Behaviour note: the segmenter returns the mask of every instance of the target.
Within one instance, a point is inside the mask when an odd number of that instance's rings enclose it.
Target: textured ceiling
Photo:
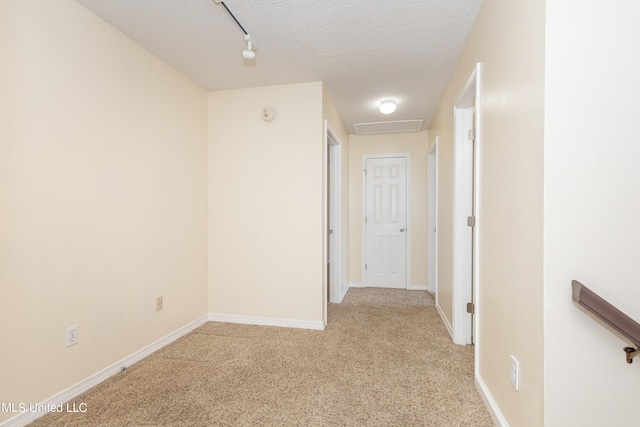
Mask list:
[[[428,128],[474,21],[482,0],[315,0],[225,0],[225,4],[230,8],[258,46],[255,61],[243,60],[241,52],[246,46],[243,33],[222,7],[211,0],[76,0],[82,5],[209,91],[323,80],[349,132],[354,133],[352,123],[425,119],[423,128]],[[377,111],[377,102],[385,98],[395,99],[399,106],[395,113],[384,115]]]

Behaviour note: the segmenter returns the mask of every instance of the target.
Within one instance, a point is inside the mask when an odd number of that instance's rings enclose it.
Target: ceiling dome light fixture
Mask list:
[[[396,110],[397,106],[395,101],[388,99],[380,102],[379,109],[380,112],[384,114],[390,114],[394,112]]]

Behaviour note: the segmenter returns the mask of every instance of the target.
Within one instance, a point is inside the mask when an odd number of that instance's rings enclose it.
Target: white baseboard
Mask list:
[[[348,283],[345,285],[344,285],[341,291],[339,298],[339,302],[343,302],[342,301],[346,295],[350,288]]]
[[[485,404],[494,423],[494,425],[504,427],[509,427],[509,425],[500,410],[500,409],[495,401],[492,396],[481,377],[476,373],[475,378],[475,383],[481,397]]]
[[[440,316],[442,321],[450,336],[453,342],[453,337],[454,337],[452,325],[449,322],[443,312],[439,304],[436,303],[436,309]]]
[[[406,289],[409,290],[423,290],[427,291],[428,290],[428,286],[427,285],[417,284],[409,284]],[[350,288],[366,288],[367,286],[360,282],[350,282],[349,285]],[[405,289],[403,288],[396,288],[399,289]]]
[[[324,321],[306,321],[285,319],[273,318],[268,318],[247,316],[229,315],[211,313],[207,316],[209,321],[218,322],[233,323],[254,325],[284,327],[319,330],[324,330]]]
[[[122,367],[127,367],[141,360],[188,333],[207,322],[209,316],[205,315],[181,328],[158,340],[117,362],[53,396],[43,402],[38,404],[38,407],[50,408],[65,404],[72,399],[104,381],[110,377],[120,372]],[[22,427],[45,415],[47,412],[31,412],[28,409],[1,423],[0,427]]]

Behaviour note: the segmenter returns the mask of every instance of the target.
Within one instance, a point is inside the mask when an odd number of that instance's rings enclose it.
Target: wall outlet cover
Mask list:
[[[74,345],[78,343],[78,325],[74,325],[69,327],[66,329],[66,347],[68,347]]]
[[[517,359],[512,355],[510,357],[510,379],[511,383],[517,392],[518,390],[519,392],[519,363]]]

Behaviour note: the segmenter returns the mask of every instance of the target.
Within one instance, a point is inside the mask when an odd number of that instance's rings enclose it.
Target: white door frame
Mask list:
[[[361,217],[362,231],[362,286],[367,287],[366,279],[365,262],[367,258],[366,241],[366,224],[365,220],[366,216],[366,163],[368,159],[393,158],[405,158],[406,162],[406,186],[407,190],[406,201],[406,260],[405,289],[409,289],[411,282],[411,238],[412,228],[410,213],[411,188],[410,184],[411,180],[410,170],[411,156],[408,151],[403,153],[367,154],[362,156],[362,219]]]
[[[438,137],[436,136],[427,154],[427,231],[427,271],[428,275],[427,280],[427,290],[435,295],[436,306],[439,308],[437,288],[438,275],[437,271],[438,263],[438,236],[437,232],[438,204]]]
[[[480,221],[478,214],[478,199],[475,193],[479,187],[478,160],[478,147],[480,143],[480,99],[479,88],[480,64],[477,64],[454,106],[454,201],[453,260],[453,341],[457,344],[470,344],[478,341],[476,324],[480,310],[476,296],[479,285],[477,278],[478,252],[478,225]],[[475,144],[466,143],[468,136],[462,126],[471,113],[474,121],[475,135]],[[475,215],[475,230],[470,234],[466,217]],[[475,302],[475,315],[467,313],[467,302]]]
[[[328,278],[330,289],[329,297],[331,303],[340,303],[345,294],[343,275],[342,226],[341,167],[341,141],[325,119],[324,124],[324,138],[325,144],[324,169],[325,173],[324,192],[324,242],[323,255],[324,263],[330,262],[329,277],[326,277],[326,268],[323,291],[325,324],[327,315],[327,292],[329,288],[326,283]],[[327,238],[331,229],[331,238]]]

